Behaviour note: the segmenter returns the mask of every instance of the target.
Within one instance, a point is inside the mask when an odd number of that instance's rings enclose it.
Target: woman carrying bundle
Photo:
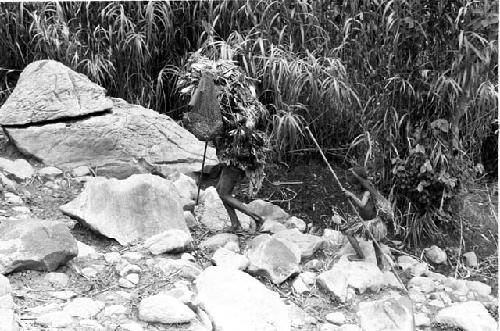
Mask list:
[[[249,196],[251,197],[260,189],[264,176],[265,154],[267,150],[268,142],[264,132],[257,129],[266,112],[265,108],[257,99],[254,93],[253,81],[246,76],[241,69],[230,60],[221,60],[213,61],[197,52],[188,59],[186,74],[180,78],[178,85],[181,89],[181,93],[191,93],[190,105],[194,107],[185,117],[186,126],[198,139],[206,141],[213,141],[222,170],[216,189],[228,213],[230,219],[232,232],[239,233],[243,230],[235,210],[238,210],[253,218],[256,224],[256,231],[263,224],[263,218],[251,211],[245,204],[232,196],[232,191],[239,182],[246,177],[249,179]]]

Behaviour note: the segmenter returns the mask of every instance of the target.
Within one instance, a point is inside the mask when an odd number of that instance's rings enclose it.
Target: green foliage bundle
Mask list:
[[[416,242],[421,235],[435,235],[454,197],[458,195],[474,164],[481,159],[479,144],[490,134],[490,123],[497,118],[498,62],[498,0],[391,0],[314,0],[221,0],[217,1],[78,2],[2,3],[0,7],[0,103],[9,95],[21,70],[32,61],[45,58],[55,59],[86,75],[106,88],[110,94],[179,118],[186,108],[177,88],[178,73],[191,52],[208,43],[221,54],[230,50],[248,76],[260,80],[259,97],[269,110],[269,123],[275,150],[284,157],[294,149],[312,147],[311,143],[301,130],[308,124],[324,148],[350,148],[348,157],[360,159],[375,171],[381,188],[394,193],[394,201],[400,212],[399,225],[405,238]]]

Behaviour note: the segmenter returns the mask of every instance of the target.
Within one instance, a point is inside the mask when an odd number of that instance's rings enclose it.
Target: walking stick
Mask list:
[[[390,266],[392,271],[403,288],[407,295],[408,291],[405,286],[394,267],[390,260],[382,250],[380,245],[364,222],[361,223],[367,233],[368,233],[371,239],[380,251]],[[329,170],[332,174],[341,190],[344,191],[344,189],[334,170],[333,170],[328,161],[322,150],[308,126],[306,126],[305,129],[314,143],[321,155]],[[357,210],[350,200],[348,200],[351,207],[354,211],[356,215],[359,219],[362,219],[359,214]]]
[[[204,167],[205,163],[207,146],[208,145],[208,141],[205,141],[204,152],[202,162],[202,167],[200,173],[198,185],[198,187],[196,201],[195,205],[198,205],[200,192],[201,186],[201,182],[203,174]]]

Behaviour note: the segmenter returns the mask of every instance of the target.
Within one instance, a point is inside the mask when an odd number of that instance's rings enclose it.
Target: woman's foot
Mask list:
[[[249,216],[251,216],[255,223],[255,232],[260,232],[260,230],[265,220],[260,216],[256,214],[253,214]]]

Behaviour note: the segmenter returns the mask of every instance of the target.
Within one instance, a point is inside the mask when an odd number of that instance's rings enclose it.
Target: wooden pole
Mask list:
[[[203,174],[204,167],[205,163],[207,146],[208,145],[208,141],[205,141],[204,152],[202,162],[202,167],[201,169],[198,183],[198,187],[196,201],[195,205],[198,205],[199,201],[199,197],[201,188],[201,182]]]

